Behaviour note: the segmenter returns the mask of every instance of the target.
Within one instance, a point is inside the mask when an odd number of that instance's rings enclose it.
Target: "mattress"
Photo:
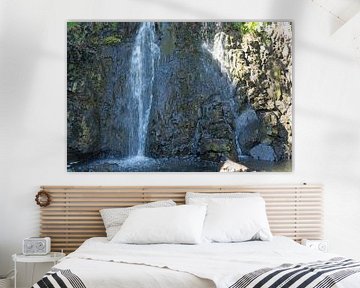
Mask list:
[[[147,245],[113,244],[109,242],[104,238],[92,238],[88,240],[74,252],[70,254],[54,267],[57,271],[69,271],[81,279],[84,286],[77,286],[90,288],[95,287],[117,287],[126,288],[131,287],[150,288],[177,287],[209,288],[216,287],[220,288],[239,287],[256,287],[236,285],[242,278],[248,279],[248,275],[253,275],[254,271],[269,271],[273,274],[271,269],[279,266],[284,268],[280,271],[289,271],[292,264],[305,263],[314,263],[319,266],[318,261],[330,261],[330,259],[337,259],[337,255],[316,251],[301,245],[285,237],[274,237],[273,241],[251,241],[239,243],[206,243],[198,245],[181,245],[169,244]],[[353,272],[331,285],[322,287],[344,287],[355,288],[360,287],[359,263],[354,263],[348,271]],[[293,266],[298,270],[310,270],[306,267]],[[329,265],[333,265],[333,262],[325,262]],[[314,287],[305,285],[296,287]],[[259,287],[273,287],[264,285]],[[280,273],[277,279],[282,278]],[[277,283],[275,278],[272,283]]]

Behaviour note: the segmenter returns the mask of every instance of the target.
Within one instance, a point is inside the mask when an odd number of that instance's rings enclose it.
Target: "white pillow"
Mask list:
[[[261,195],[258,193],[249,192],[239,193],[203,193],[191,192],[187,192],[185,198],[185,203],[188,204],[206,204],[212,199],[224,198],[227,199],[239,198],[254,197],[258,197]]]
[[[110,242],[117,243],[142,244],[147,244],[166,243],[170,244],[174,243],[183,244],[196,244],[201,242],[202,230],[206,212],[206,205],[179,205],[181,206],[158,208],[133,210],[128,217],[119,231]]]
[[[99,211],[102,217],[104,225],[106,229],[107,237],[108,240],[111,240],[119,230],[131,211],[137,209],[142,208],[165,207],[176,206],[175,202],[171,200],[165,200],[163,201],[159,201],[142,204],[126,208],[116,208],[102,209]]]
[[[246,197],[248,198],[226,199],[212,199],[208,201],[207,212],[204,224],[203,232],[203,236],[206,241],[217,242],[240,242],[254,239],[265,240],[271,240],[272,236],[269,226],[266,213],[265,202],[262,197]]]

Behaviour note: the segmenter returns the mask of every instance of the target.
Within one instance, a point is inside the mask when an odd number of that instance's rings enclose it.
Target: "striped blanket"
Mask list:
[[[327,261],[319,261],[311,263],[299,264],[285,264],[275,268],[269,268],[261,269],[245,275],[228,288],[312,288],[328,288],[335,287],[336,284],[350,275],[360,272],[360,262],[357,262],[351,259],[339,258],[334,258]]]
[[[64,270],[58,269],[53,268],[52,270],[47,273],[44,277],[31,287],[34,288],[86,288],[82,281],[78,276],[74,274],[68,269]]]
[[[327,288],[336,287],[337,283],[349,276],[360,272],[360,262],[351,259],[339,258],[334,258],[327,261],[320,261],[302,264],[284,264],[275,268],[266,268],[254,271],[243,276],[228,288]],[[34,288],[86,288],[82,280],[68,269],[64,270],[58,269],[52,269],[38,282],[31,287]]]

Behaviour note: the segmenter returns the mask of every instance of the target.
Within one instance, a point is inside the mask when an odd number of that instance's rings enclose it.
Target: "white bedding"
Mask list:
[[[69,269],[81,278],[87,288],[97,287],[146,288],[170,288],[191,287],[196,288],[211,287],[227,288],[243,275],[265,267],[275,267],[285,263],[305,263],[320,260],[326,260],[338,256],[312,250],[284,237],[274,237],[273,241],[255,241],[239,243],[206,243],[198,245],[179,245],[169,244],[147,245],[113,244],[109,242],[104,238],[92,238],[88,240],[76,251],[67,256],[55,267],[61,269]],[[341,281],[336,287],[342,287],[355,288],[360,287],[360,272]]]

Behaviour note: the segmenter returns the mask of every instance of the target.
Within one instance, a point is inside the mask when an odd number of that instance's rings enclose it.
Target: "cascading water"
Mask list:
[[[226,66],[225,57],[224,43],[226,34],[224,32],[220,32],[216,34],[215,34],[213,47],[210,51],[214,59],[218,61],[220,63],[220,67],[223,74],[225,74],[227,76],[228,80],[230,80],[230,76],[228,72],[228,70]]]
[[[128,134],[128,156],[141,158],[145,156],[145,151],[148,127],[149,118],[151,107],[153,94],[152,93],[155,71],[155,66],[159,58],[159,48],[155,41],[155,26],[153,22],[143,22],[140,27],[136,36],[130,61],[130,75],[128,83],[129,87],[128,102],[127,108],[129,113],[129,118],[125,120],[127,124]]]
[[[208,38],[203,44],[203,48],[210,53],[213,59],[218,62],[222,73],[227,82],[229,90],[226,100],[230,102],[230,107],[234,118],[235,132],[235,136],[234,138],[237,152],[239,159],[242,155],[242,151],[238,139],[238,129],[236,120],[239,116],[236,110],[237,106],[234,99],[235,91],[235,87],[232,82],[227,65],[228,62],[226,58],[228,54],[225,52],[224,45],[226,34],[220,31],[220,32],[216,33],[214,37],[214,41],[211,49]]]

